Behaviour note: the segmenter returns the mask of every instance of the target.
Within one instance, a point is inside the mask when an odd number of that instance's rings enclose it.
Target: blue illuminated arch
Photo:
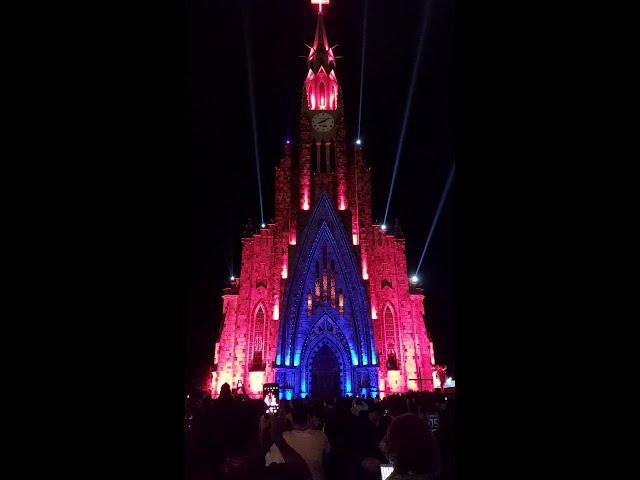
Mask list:
[[[292,274],[285,293],[285,307],[280,324],[278,344],[278,352],[281,356],[281,364],[292,366],[294,341],[298,330],[301,311],[304,307],[305,292],[303,290],[309,276],[313,270],[311,263],[321,245],[326,242],[336,254],[337,266],[345,280],[345,301],[350,303],[352,314],[348,320],[352,322],[355,346],[359,359],[364,354],[371,359],[374,348],[369,306],[349,240],[338,216],[327,196],[323,194],[320,198],[317,206],[310,219],[294,263]]]
[[[341,379],[341,388],[345,391],[352,391],[347,386],[347,379],[351,384],[354,367],[365,365],[377,368],[377,360],[375,350],[369,305],[354,250],[340,218],[326,194],[322,194],[308,221],[304,234],[293,259],[291,273],[284,295],[285,301],[280,323],[276,356],[277,371],[296,371],[297,387],[298,392],[308,391],[309,361],[313,360],[308,354],[308,338],[320,318],[326,314],[339,329],[344,339],[333,353],[341,352],[338,357],[345,372]],[[312,315],[307,314],[307,291],[315,273],[315,262],[325,244],[330,252],[331,259],[335,261],[336,275],[339,274],[344,296],[344,315],[339,315],[336,310],[325,306],[314,307]],[[333,345],[338,340],[332,339]]]
[[[340,391],[341,395],[351,394],[352,375],[351,362],[349,358],[349,354],[342,345],[329,335],[323,335],[317,337],[305,350],[302,355],[300,372],[301,380],[300,390],[302,394],[308,394],[312,389],[312,369],[313,361],[317,352],[325,345],[330,348],[338,360],[340,368]]]

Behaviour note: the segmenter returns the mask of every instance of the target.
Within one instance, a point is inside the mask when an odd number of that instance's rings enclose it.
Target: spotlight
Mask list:
[[[418,278],[417,275],[413,275],[411,278],[411,282],[415,284],[416,283],[418,282]]]
[[[230,278],[231,281],[234,281],[235,279],[236,278],[232,275]]]
[[[292,142],[288,139],[287,138],[285,143],[288,145]]]
[[[381,230],[385,231],[387,227],[385,226],[387,225],[383,224],[380,226]]]
[[[266,224],[262,223],[261,226],[261,228],[266,228]]]
[[[362,143],[360,139],[357,139],[355,143],[358,145],[362,145],[360,144]]]

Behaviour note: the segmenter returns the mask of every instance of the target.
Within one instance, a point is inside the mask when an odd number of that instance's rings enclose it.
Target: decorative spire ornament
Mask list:
[[[322,14],[322,5],[328,5],[330,2],[330,0],[311,0],[311,4],[317,4],[318,6],[318,13],[321,14]]]

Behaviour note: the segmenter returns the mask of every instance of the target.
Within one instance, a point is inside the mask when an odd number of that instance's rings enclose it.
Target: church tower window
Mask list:
[[[387,348],[387,370],[399,370],[396,352],[396,331],[393,313],[389,305],[386,305],[383,316],[385,331],[385,337]]]
[[[253,354],[251,368],[251,370],[264,370],[265,366],[263,360],[264,338],[265,314],[263,306],[260,306],[256,312],[255,316],[254,329]]]

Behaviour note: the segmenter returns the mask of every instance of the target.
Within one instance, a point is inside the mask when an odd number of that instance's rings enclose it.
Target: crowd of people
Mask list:
[[[281,401],[276,412],[260,399],[250,399],[245,394],[232,392],[229,384],[224,384],[217,399],[203,398],[190,401],[187,407],[186,444],[186,471],[188,480],[238,479],[273,480],[373,480],[381,479],[381,465],[393,470],[387,480],[446,480],[455,478],[453,440],[453,397],[431,392],[412,392],[387,396],[382,400],[375,398],[347,397],[326,401],[310,398]]]

